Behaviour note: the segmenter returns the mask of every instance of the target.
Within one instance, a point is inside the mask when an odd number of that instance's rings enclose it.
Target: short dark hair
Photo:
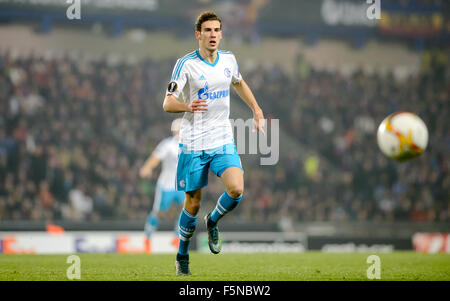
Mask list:
[[[200,32],[201,30],[201,26],[204,22],[214,20],[216,20],[220,22],[220,27],[222,30],[222,22],[220,18],[213,12],[209,11],[204,11],[206,12],[202,12],[198,17],[195,23],[195,30]]]

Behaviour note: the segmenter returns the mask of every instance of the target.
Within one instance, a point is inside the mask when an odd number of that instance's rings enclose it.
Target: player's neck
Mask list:
[[[210,51],[204,48],[199,48],[199,53],[202,58],[206,61],[210,63],[214,63],[217,57],[217,49],[213,51]]]

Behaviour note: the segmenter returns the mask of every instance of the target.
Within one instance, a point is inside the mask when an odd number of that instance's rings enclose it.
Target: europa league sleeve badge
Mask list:
[[[172,93],[176,91],[177,89],[177,83],[174,81],[172,81],[168,83],[168,92]]]

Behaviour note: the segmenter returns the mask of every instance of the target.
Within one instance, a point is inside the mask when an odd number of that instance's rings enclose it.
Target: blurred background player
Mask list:
[[[161,172],[158,178],[154,198],[153,207],[146,220],[145,227],[147,250],[150,250],[152,233],[157,230],[161,219],[165,218],[168,211],[174,203],[179,207],[183,202],[185,197],[183,192],[175,190],[175,182],[178,159],[178,142],[181,119],[174,119],[171,125],[171,129],[173,136],[163,139],[157,146],[153,152],[144,163],[140,170],[140,177],[151,179],[154,169],[162,162]],[[175,223],[174,233],[174,237],[172,242],[175,247],[178,247],[178,223]]]

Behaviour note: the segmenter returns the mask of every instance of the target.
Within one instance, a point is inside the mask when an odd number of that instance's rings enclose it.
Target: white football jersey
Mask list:
[[[178,159],[178,151],[179,147],[178,138],[179,137],[173,136],[164,139],[159,143],[153,152],[152,155],[160,159],[161,163],[161,171],[156,184],[165,190],[175,190],[176,175]]]
[[[196,50],[179,59],[178,59],[173,71],[171,80],[166,91],[166,95],[171,94],[175,96],[178,100],[188,103],[198,99],[203,99],[207,101],[208,107],[206,112],[196,112],[198,113],[185,112],[181,125],[180,134],[180,143],[186,145],[188,150],[202,150],[211,149],[229,143],[233,143],[233,132],[229,118],[230,108],[230,87],[231,83],[236,83],[242,80],[236,59],[233,53],[229,51],[218,50],[216,60],[213,64],[206,61],[200,56],[199,50]]]

